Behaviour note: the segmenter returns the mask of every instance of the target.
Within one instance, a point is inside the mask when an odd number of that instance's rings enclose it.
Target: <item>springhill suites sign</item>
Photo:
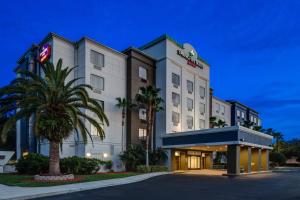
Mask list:
[[[198,67],[201,69],[203,69],[203,65],[201,63],[198,59],[198,57],[197,53],[191,45],[187,43],[185,43],[182,50],[178,49],[177,52],[178,55],[186,59],[187,60],[187,64],[195,68]]]

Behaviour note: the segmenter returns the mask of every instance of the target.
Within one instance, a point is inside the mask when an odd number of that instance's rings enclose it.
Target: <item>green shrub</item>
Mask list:
[[[147,167],[146,165],[138,165],[137,168],[137,172],[142,173],[158,172],[164,172],[168,171],[168,167],[159,165],[152,165]]]
[[[168,171],[168,167],[160,165],[154,165],[150,166],[151,168],[151,172],[164,172]]]
[[[69,157],[60,159],[60,165],[61,171],[62,173],[83,174],[91,174],[95,173],[99,171],[101,165],[105,165],[107,162],[102,161],[97,159],[89,158],[83,158],[75,156],[71,157]],[[16,165],[16,170],[21,174],[38,174],[47,173],[49,168],[49,158],[40,154],[31,153],[26,156],[22,157],[24,158],[19,159]]]
[[[75,156],[71,157],[69,157],[61,159],[60,162],[61,171],[64,173],[81,174],[93,174],[98,172],[100,168],[100,165],[104,162],[102,161],[97,159],[91,158],[83,158]]]
[[[271,162],[272,162],[278,165],[282,165],[285,164],[286,160],[286,156],[285,158],[284,154],[277,152],[270,152],[269,158]]]
[[[167,155],[163,149],[159,148],[155,149],[154,150],[149,152],[149,159],[150,165],[160,165],[164,164],[164,163],[167,159],[168,158]]]
[[[125,163],[126,169],[126,170],[131,171],[137,170],[137,166],[145,164],[145,157],[146,155],[145,150],[142,145],[131,145],[120,155],[120,159]]]
[[[104,165],[107,170],[111,170],[113,165],[113,163],[110,159],[109,161],[105,161]]]
[[[151,167],[150,166],[142,165],[138,165],[136,168],[137,172],[140,173],[150,173],[151,171]]]
[[[19,159],[17,163],[16,164],[16,169],[19,173],[24,174],[36,174],[47,173],[49,168],[49,158],[40,154],[32,153],[29,154]]]

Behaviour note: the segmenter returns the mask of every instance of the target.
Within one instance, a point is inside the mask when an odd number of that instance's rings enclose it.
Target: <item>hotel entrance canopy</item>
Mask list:
[[[222,145],[244,145],[248,146],[261,148],[266,149],[272,149],[272,141],[273,137],[270,135],[239,126],[231,126],[233,127],[216,128],[212,129],[208,129],[193,131],[176,133],[164,134],[162,137],[162,148],[179,148],[199,146]]]

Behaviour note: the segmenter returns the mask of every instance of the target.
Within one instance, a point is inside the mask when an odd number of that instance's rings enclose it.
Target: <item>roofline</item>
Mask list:
[[[180,48],[183,49],[183,45],[172,38],[168,35],[166,34],[164,34],[147,43],[140,47],[139,48],[140,50],[144,50],[161,42],[161,41],[168,40],[175,44],[176,45]],[[202,58],[198,55],[197,59],[209,66],[210,66],[209,63]]]
[[[122,56],[126,57],[127,55],[121,52],[114,49],[103,44],[98,42],[95,40],[85,36],[83,37],[79,40],[76,42],[76,46],[77,45],[83,41],[86,40],[91,42],[101,47],[103,47],[109,50]]]
[[[118,51],[102,44],[92,39],[87,37],[83,37],[79,40],[75,42],[72,41],[64,37],[52,32],[50,32],[37,44],[32,44],[32,46],[26,50],[18,60],[17,63],[21,63],[20,62],[24,57],[27,53],[33,49],[33,47],[38,47],[42,45],[48,41],[53,38],[57,38],[74,46],[75,46],[79,43],[84,40],[88,40],[93,43],[110,50],[123,56],[127,56],[121,52]]]
[[[137,52],[150,59],[154,61],[154,62],[157,61],[155,58],[149,55],[142,51],[137,48],[131,46],[127,48],[122,51],[122,53],[128,52],[128,51],[132,50]]]
[[[228,102],[227,101],[215,96],[212,96],[212,98],[216,98],[215,99],[224,103],[231,106],[232,105]]]
[[[236,100],[225,100],[228,102],[232,104],[235,103],[247,108],[252,111],[253,111],[258,114],[260,113],[258,112],[252,108]]]

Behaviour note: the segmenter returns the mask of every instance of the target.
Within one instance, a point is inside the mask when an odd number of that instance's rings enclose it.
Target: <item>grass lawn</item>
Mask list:
[[[138,173],[131,172],[128,172],[124,173],[104,173],[89,175],[77,175],[75,176],[75,180],[70,181],[66,181],[46,182],[38,182],[33,180],[33,176],[32,175],[28,175],[8,174],[0,174],[0,184],[10,185],[10,186],[31,187],[42,187],[49,186],[62,185],[75,183],[86,182],[102,180],[118,178],[122,178],[131,176],[138,175]]]

